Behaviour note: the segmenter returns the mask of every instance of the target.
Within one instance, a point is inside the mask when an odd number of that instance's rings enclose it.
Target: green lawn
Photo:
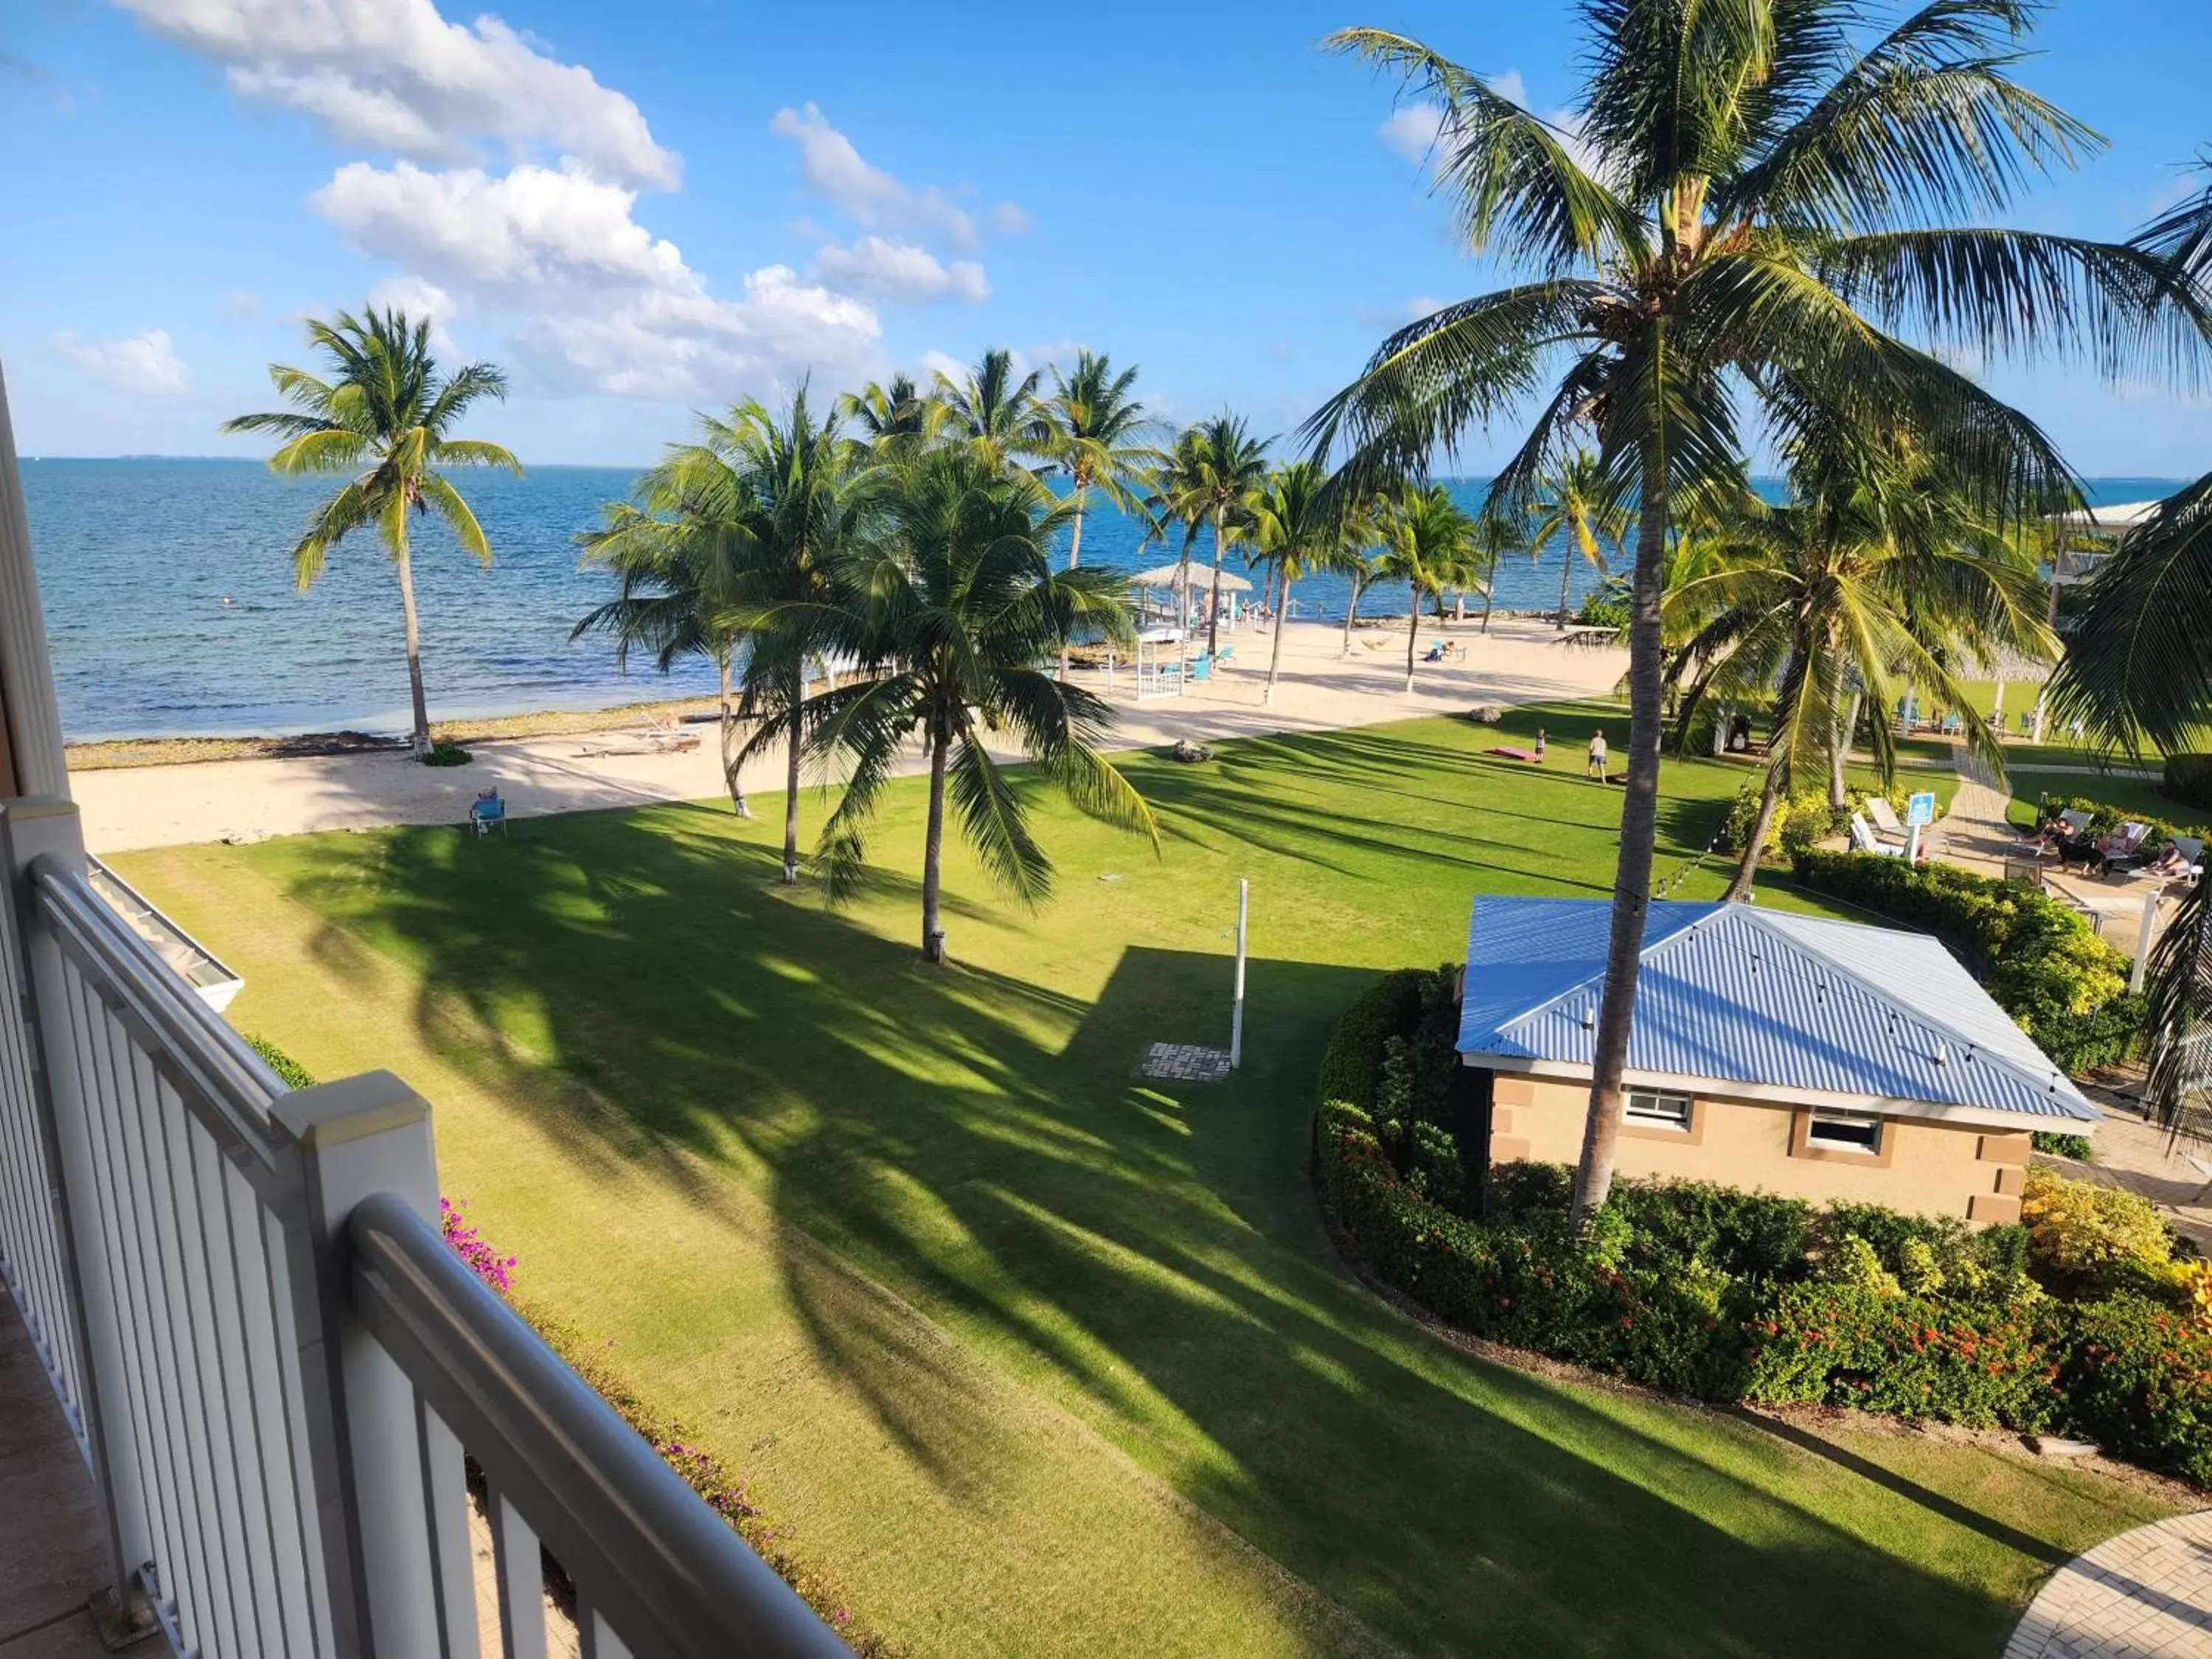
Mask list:
[[[2021,826],[2033,823],[2038,799],[2043,793],[2085,798],[2112,805],[2126,815],[2160,818],[2185,828],[2203,829],[2209,814],[2162,793],[2155,781],[2112,775],[2045,771],[2014,764],[2008,767],[2008,786],[2013,798],[2008,817]]]
[[[1790,1431],[1482,1364],[1389,1311],[1344,1272],[1317,1221],[1305,1165],[1314,1067],[1333,1019],[1377,969],[1458,955],[1473,892],[1607,893],[1619,794],[1580,779],[1580,746],[1562,738],[1542,772],[1480,753],[1534,729],[1626,728],[1620,710],[1551,709],[1518,716],[1504,734],[1446,720],[1227,744],[1214,765],[1131,763],[1167,826],[1163,855],[1051,806],[1040,828],[1060,868],[1060,896],[1035,916],[997,900],[963,855],[947,872],[952,970],[916,965],[919,793],[901,785],[882,829],[880,890],[842,915],[774,884],[776,811],[742,823],[720,807],[677,805],[516,823],[511,841],[470,842],[451,829],[346,834],[134,854],[116,863],[247,976],[233,1015],[324,1074],[388,1065],[434,1102],[443,1183],[520,1261],[521,1291],[608,1343],[607,1360],[739,1467],[805,1558],[833,1570],[862,1616],[915,1655],[1996,1655],[2032,1585],[2059,1559],[2166,1509],[2155,1496],[2021,1455],[1863,1430]],[[1223,1085],[1143,1085],[1133,1072],[1152,1041],[1224,1041],[1237,878],[1253,884],[1247,1069]],[[1696,760],[1668,766],[1660,871],[1686,864],[1746,774]],[[1709,864],[1676,891],[1716,896],[1723,873]]]

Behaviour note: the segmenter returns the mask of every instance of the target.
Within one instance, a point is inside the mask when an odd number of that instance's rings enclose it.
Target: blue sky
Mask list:
[[[506,0],[483,15],[437,0],[9,0],[0,9],[0,152],[16,159],[0,221],[0,339],[20,448],[27,454],[258,453],[215,432],[224,416],[270,404],[264,365],[302,356],[298,318],[378,296],[432,309],[456,352],[505,363],[516,395],[477,425],[533,462],[640,462],[686,428],[688,409],[775,391],[806,370],[824,387],[1007,345],[1041,362],[1083,343],[1142,365],[1149,399],[1177,420],[1233,404],[1265,433],[1289,430],[1419,303],[1480,291],[1497,274],[1456,252],[1416,163],[1390,142],[1391,88],[1314,47],[1330,27],[1364,21],[1415,33],[1547,112],[1573,100],[1575,27],[1566,3],[1127,4],[1105,11],[994,4],[773,6],[712,0]],[[2110,137],[2111,150],[2025,199],[2014,223],[2118,237],[2182,191],[2180,168],[2212,137],[2212,40],[2201,0],[2059,0],[2023,77]],[[2149,386],[2113,391],[2078,373],[2006,370],[1993,382],[2043,420],[2085,473],[2178,477],[2212,466],[2212,402]],[[1471,441],[1462,465],[1477,471],[1505,446],[1507,434]]]

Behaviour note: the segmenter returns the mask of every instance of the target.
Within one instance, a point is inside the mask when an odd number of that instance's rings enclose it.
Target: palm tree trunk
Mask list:
[[[1756,874],[1780,799],[1783,769],[1777,759],[1766,767],[1759,805],[1744,847],[1740,850],[1736,872],[1724,896],[1724,902],[1745,902],[1751,898]]]
[[[1666,457],[1656,437],[1646,442],[1640,469],[1641,497],[1629,627],[1631,726],[1606,975],[1594,1033],[1593,1076],[1572,1212],[1576,1226],[1583,1228],[1610,1193],[1624,1103],[1622,1083],[1632,1026],[1653,862],[1662,714],[1661,592],[1668,515]]]
[[[1847,805],[1845,767],[1855,735],[1857,718],[1863,693],[1853,691],[1831,743],[1829,776],[1829,804],[1832,812],[1841,814]]]
[[[716,658],[720,683],[720,732],[721,760],[726,787],[732,799],[734,815],[740,819],[749,819],[751,816],[736,763],[738,725],[733,701],[728,646],[725,644],[716,647]]]
[[[1356,620],[1357,607],[1362,595],[1363,583],[1358,574],[1351,576],[1351,590],[1345,627],[1341,654],[1348,659],[1352,649],[1352,636]]]
[[[940,913],[941,874],[948,742],[940,732],[931,732],[929,787],[922,881],[922,961],[939,964],[945,960],[945,941]]]
[[[1489,561],[1484,598],[1485,601],[1480,631],[1486,635],[1489,628],[1493,604],[1498,557],[1494,553]]]
[[[1072,571],[1079,568],[1087,483],[1079,476],[1073,489],[1074,509],[1072,521],[1067,568]],[[1067,678],[1071,661],[1069,643],[1064,640],[1060,648],[1057,678],[1063,682]]]
[[[1272,705],[1278,675],[1285,619],[1279,614],[1274,627],[1267,677],[1263,693],[1263,705]],[[1286,611],[1291,585],[1289,572],[1285,568],[1281,585],[1283,609]]]
[[[1563,532],[1563,571],[1556,627],[1563,631],[1567,624],[1569,596],[1575,547],[1571,535]]]
[[[410,682],[413,725],[411,736],[413,752],[419,757],[428,755],[431,745],[426,698],[421,663],[418,616],[411,575],[410,555],[403,528],[393,556],[404,611],[406,659]]]
[[[1419,605],[1420,589],[1418,584],[1409,584],[1410,597],[1408,640],[1406,668],[1405,691],[1412,692],[1415,683],[1415,659],[1419,617]]]
[[[1212,558],[1212,578],[1208,605],[1207,654],[1210,659],[1217,653],[1220,596],[1220,578],[1224,550],[1223,538],[1225,509],[1217,507],[1214,514]]]
[[[802,727],[798,711],[804,700],[804,666],[793,672],[793,682],[790,688],[792,719],[787,748],[781,884],[796,885],[799,880],[799,806],[803,740]]]

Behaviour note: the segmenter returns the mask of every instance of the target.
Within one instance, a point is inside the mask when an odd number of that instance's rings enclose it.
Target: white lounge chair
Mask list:
[[[1863,813],[1855,811],[1850,817],[1850,839],[1853,851],[1887,857],[1899,857],[1902,855],[1901,848],[1888,844],[1877,836]]]
[[[1869,796],[1865,802],[1864,811],[1875,830],[1883,836],[1893,837],[1901,842],[1906,837],[1906,827],[1898,817],[1889,800],[1882,796]]]

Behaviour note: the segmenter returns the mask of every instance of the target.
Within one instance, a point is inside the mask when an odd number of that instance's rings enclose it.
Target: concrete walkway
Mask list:
[[[2005,1650],[2003,1659],[2212,1659],[2212,1510],[2170,1519],[2119,1535],[2063,1565],[2034,1599]]]

